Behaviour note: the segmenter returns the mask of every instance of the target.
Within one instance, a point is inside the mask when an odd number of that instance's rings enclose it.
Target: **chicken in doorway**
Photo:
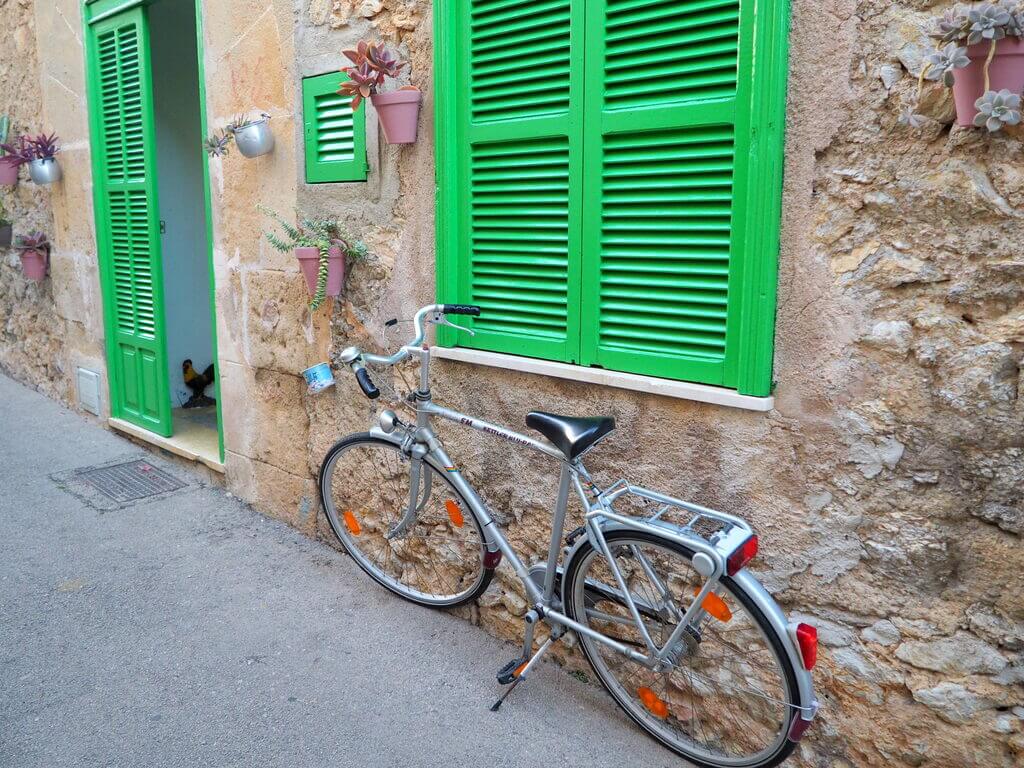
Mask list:
[[[205,389],[215,381],[215,372],[213,364],[209,365],[201,375],[194,368],[191,359],[185,359],[182,364],[182,369],[184,382],[193,392],[192,396],[184,403],[183,408],[193,408],[214,405],[216,400],[205,395]]]

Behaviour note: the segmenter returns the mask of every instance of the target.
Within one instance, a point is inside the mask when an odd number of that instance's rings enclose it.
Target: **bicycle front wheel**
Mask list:
[[[432,607],[454,607],[475,599],[487,588],[494,571],[484,567],[485,538],[469,504],[444,475],[424,461],[415,495],[415,513],[406,520],[411,492],[411,460],[397,445],[364,433],[348,436],[331,448],[321,465],[319,487],[323,509],[336,537],[359,566],[378,583],[407,600]]]
[[[598,677],[624,711],[658,741],[697,765],[718,768],[766,768],[780,764],[796,746],[786,738],[797,711],[796,676],[780,639],[750,597],[726,576],[702,604],[707,614],[694,630],[685,629],[673,649],[674,663],[659,673],[580,632],[579,642]],[[615,531],[606,534],[607,546],[639,612],[648,635],[659,649],[664,647],[704,581],[691,564],[693,552],[679,544],[645,532]],[[604,555],[588,543],[576,553],[566,570],[566,612],[569,617],[621,643],[647,654],[647,646]]]

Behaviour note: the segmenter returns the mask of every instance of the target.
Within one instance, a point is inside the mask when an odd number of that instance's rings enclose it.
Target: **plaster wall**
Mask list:
[[[1024,333],[1023,176],[1011,161],[1023,148],[1019,130],[995,137],[952,127],[951,101],[938,87],[927,90],[923,109],[934,119],[919,136],[897,125],[896,115],[913,90],[928,43],[923,30],[928,15],[950,4],[912,0],[793,0],[784,205],[776,344],[777,408],[759,414],[452,362],[436,364],[435,396],[453,407],[515,426],[529,409],[614,414],[622,426],[588,463],[603,482],[621,475],[748,516],[762,536],[757,572],[786,609],[819,625],[823,644],[816,676],[825,709],[797,759],[807,766],[1017,765],[1024,754],[1024,547],[1024,506],[1024,410],[1019,395]],[[338,435],[366,429],[373,410],[349,378],[317,397],[307,395],[297,372],[353,343],[374,349],[398,340],[382,324],[433,300],[434,229],[432,36],[430,4],[387,0],[236,0],[203,3],[207,107],[212,124],[248,108],[269,111],[278,143],[274,155],[249,162],[236,155],[213,163],[217,321],[229,489],[311,535],[327,535],[311,480],[321,458]],[[67,371],[76,360],[102,360],[77,2],[22,2],[0,7],[24,37],[17,71],[6,76],[30,115],[65,137],[65,183],[52,191],[29,190],[24,204],[55,232],[54,274],[37,296],[15,288],[10,264],[0,277],[1,365],[57,397],[68,398]],[[402,148],[382,144],[369,112],[370,177],[365,184],[306,185],[303,180],[299,78],[341,66],[340,50],[371,34],[396,42],[412,61],[411,80],[425,92],[418,143]],[[450,429],[442,436],[521,550],[541,557],[555,480],[535,456]],[[354,265],[345,297],[311,316],[295,261],[262,242],[257,202],[286,213],[296,206],[337,215],[369,244],[372,257]],[[502,636],[517,637],[526,603],[505,570],[467,618]],[[25,351],[37,334],[46,339],[49,371]],[[11,323],[26,309],[44,318],[31,327]]]

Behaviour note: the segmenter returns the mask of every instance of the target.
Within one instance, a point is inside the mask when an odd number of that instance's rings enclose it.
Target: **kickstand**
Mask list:
[[[547,651],[555,640],[549,637],[523,667],[521,671],[515,675],[515,678],[494,704],[490,707],[490,711],[497,712],[500,708],[504,701],[512,692],[526,677],[530,671],[539,660]]]

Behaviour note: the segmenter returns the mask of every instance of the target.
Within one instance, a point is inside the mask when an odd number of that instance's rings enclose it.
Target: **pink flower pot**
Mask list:
[[[0,157],[0,186],[16,186],[18,179],[19,165],[8,161],[5,157]]]
[[[420,90],[399,90],[387,93],[371,95],[370,99],[376,110],[387,142],[393,144],[406,144],[416,142],[418,118],[422,96]]]
[[[45,251],[33,250],[21,250],[20,256],[25,277],[36,282],[40,282],[44,280],[47,270],[47,254]]]
[[[974,103],[985,93],[984,64],[990,52],[991,45],[988,41],[967,47],[967,53],[972,63],[967,67],[953,71],[955,80],[953,90],[957,114],[957,123],[962,126],[972,126],[974,119],[978,112]],[[1024,41],[1013,37],[1006,37],[996,43],[996,52],[989,69],[991,89],[996,91],[1006,89],[1015,94],[1020,94],[1024,88]]]
[[[345,272],[345,257],[339,246],[332,246],[328,252],[328,276],[326,290],[326,296],[340,296],[344,282]],[[306,280],[308,291],[311,296],[315,294],[319,267],[319,252],[317,248],[309,247],[295,248],[295,254],[299,262],[300,268]]]

